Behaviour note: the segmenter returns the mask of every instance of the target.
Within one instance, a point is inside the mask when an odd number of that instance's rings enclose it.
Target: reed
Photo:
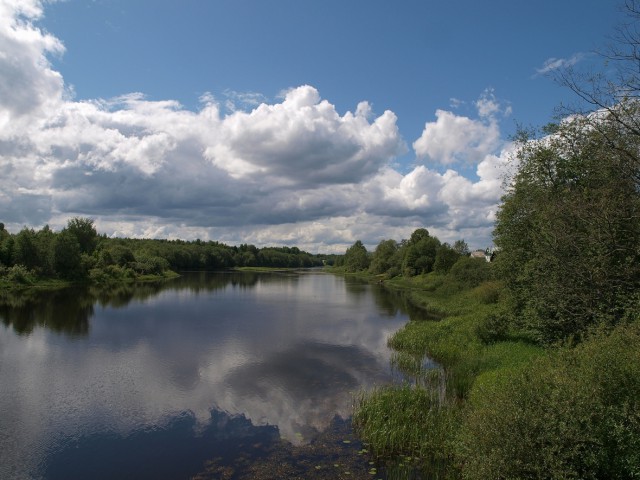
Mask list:
[[[361,394],[355,399],[353,424],[358,434],[370,447],[372,453],[382,460],[395,460],[428,475],[428,478],[453,478],[449,467],[453,454],[451,442],[458,424],[459,408],[456,404],[441,399],[439,395],[426,389],[405,384],[401,386],[389,386],[380,388],[367,394]]]
[[[450,282],[441,276],[430,274],[412,279],[394,279],[391,286],[407,291],[413,304],[440,312],[443,316],[438,320],[412,320],[390,337],[388,344],[393,349],[392,366],[404,375],[408,382],[401,386],[387,386],[368,393],[359,393],[354,404],[354,426],[357,432],[378,457],[388,459],[412,458],[421,478],[456,478],[460,471],[455,460],[456,442],[463,423],[466,401],[476,380],[497,371],[510,370],[528,362],[544,353],[542,348],[522,340],[520,334],[506,329],[493,334],[495,319],[501,316],[500,285],[493,280],[472,288],[465,288]]]

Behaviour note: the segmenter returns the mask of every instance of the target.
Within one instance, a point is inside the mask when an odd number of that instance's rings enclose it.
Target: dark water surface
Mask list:
[[[379,287],[318,272],[293,273],[192,273],[170,282],[123,288],[108,292],[84,289],[1,295],[0,306],[0,478],[90,479],[186,479],[207,470],[212,478],[236,478],[258,476],[247,467],[275,454],[282,465],[299,449],[311,447],[328,456],[318,445],[336,443],[349,447],[349,420],[354,392],[393,381],[386,339],[409,319],[401,298]],[[315,469],[324,468],[318,453]]]

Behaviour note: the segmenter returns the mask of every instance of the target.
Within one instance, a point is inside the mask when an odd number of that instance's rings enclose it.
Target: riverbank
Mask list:
[[[114,275],[95,275],[91,277],[76,281],[51,278],[43,278],[28,272],[17,277],[8,275],[0,278],[0,291],[12,291],[30,289],[51,290],[62,289],[74,286],[96,286],[113,287],[119,285],[127,285],[135,283],[144,283],[162,281],[179,277],[181,275],[173,271],[167,270],[160,274],[137,274],[113,276]]]
[[[640,323],[632,321],[613,330],[596,330],[579,346],[570,344],[543,347],[533,342],[524,332],[515,330],[506,318],[506,297],[500,282],[489,281],[472,288],[453,283],[446,276],[431,274],[409,278],[400,277],[381,281],[387,288],[401,290],[415,306],[440,314],[440,320],[412,319],[387,341],[394,352],[393,363],[410,381],[403,385],[383,387],[355,398],[353,423],[357,433],[377,457],[420,473],[421,478],[492,478],[500,472],[511,471],[514,478],[521,478],[522,465],[537,465],[537,470],[557,473],[546,477],[533,474],[530,478],[560,478],[573,472],[588,471],[618,462],[631,462],[640,470],[640,456],[626,443],[640,440],[639,404],[637,400],[640,389]],[[586,442],[598,442],[598,454],[582,458],[581,447]],[[607,473],[592,478],[623,478]],[[620,433],[612,427],[620,422],[626,425]],[[370,276],[369,281],[380,283],[380,279]]]
[[[470,392],[477,379],[500,370],[514,368],[544,354],[543,349],[498,326],[496,320],[501,314],[501,284],[492,280],[471,288],[452,281],[446,276],[433,273],[409,278],[399,277],[391,279],[369,276],[369,281],[383,284],[387,288],[401,291],[412,304],[431,313],[428,317],[440,320],[425,320],[413,319],[388,339],[388,344],[394,351],[393,364],[411,383],[399,386],[387,386],[370,393],[357,395],[354,408],[354,424],[356,431],[378,457],[403,464],[409,469],[417,469],[429,478],[457,478],[455,440],[462,425],[465,408]]]

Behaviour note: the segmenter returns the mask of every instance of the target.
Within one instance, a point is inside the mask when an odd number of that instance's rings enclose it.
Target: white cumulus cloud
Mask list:
[[[61,227],[74,214],[93,217],[99,230],[110,235],[218,240],[227,243],[294,244],[312,251],[341,251],[358,238],[373,246],[382,238],[403,238],[422,225],[450,241],[476,233],[481,246],[490,240],[491,219],[502,192],[494,168],[505,161],[499,150],[503,145],[496,117],[506,112],[489,90],[475,103],[479,120],[439,110],[413,146],[418,157],[450,168],[444,174],[420,164],[405,175],[391,167],[407,149],[392,111],[376,114],[368,102],[362,101],[343,114],[313,86],[305,85],[290,89],[274,102],[255,92],[245,94],[229,90],[224,94],[234,105],[226,114],[210,92],[202,96],[199,111],[187,110],[175,100],[150,101],[141,93],[126,93],[116,98],[75,101],[69,97],[61,74],[53,69],[47,57],[64,53],[62,41],[35,26],[43,13],[43,3],[35,0],[0,0],[0,209],[2,220],[13,232],[25,225]],[[477,166],[476,180],[467,179],[452,168],[459,162]]]
[[[436,110],[436,122],[427,122],[421,136],[412,144],[417,156],[435,163],[449,165],[461,162],[475,164],[483,160],[485,156],[495,151],[501,141],[499,126],[495,120],[475,120],[465,116],[460,116],[448,111]]]

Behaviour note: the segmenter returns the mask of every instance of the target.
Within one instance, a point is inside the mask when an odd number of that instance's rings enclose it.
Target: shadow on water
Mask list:
[[[135,301],[144,301],[154,297],[166,290],[199,292],[211,292],[229,287],[244,289],[253,288],[260,283],[291,282],[291,278],[295,278],[295,274],[288,274],[286,279],[279,273],[237,272],[214,273],[200,272],[189,272],[175,279],[165,281],[115,285],[107,287],[73,287],[51,290],[29,289],[13,291],[0,291],[0,320],[5,326],[10,327],[17,333],[23,335],[32,333],[36,327],[44,327],[54,332],[72,336],[83,336],[89,333],[89,320],[93,316],[95,305],[114,308],[123,308]]]
[[[377,307],[391,317],[401,313],[407,314],[412,321],[437,321],[445,317],[443,313],[426,309],[415,305],[411,299],[410,293],[399,289],[391,289],[387,288],[383,285],[372,285],[372,291]]]
[[[271,445],[279,442],[278,428],[271,426],[255,426],[242,415],[232,416],[213,410],[208,426],[199,427],[193,414],[186,412],[173,418],[163,427],[146,428],[132,433],[125,437],[115,433],[104,433],[68,439],[59,443],[55,452],[49,452],[46,464],[40,468],[45,479],[87,478],[96,479],[173,479],[188,478],[205,469],[202,458],[213,457],[226,465],[233,464],[239,451],[243,452],[243,460],[255,461]]]
[[[1,292],[0,297],[0,319],[5,326],[11,326],[15,332],[21,335],[30,334],[38,326],[45,327],[57,333],[62,333],[72,336],[82,336],[87,334],[89,329],[89,320],[94,312],[95,297],[90,294],[87,289],[68,288],[61,290],[47,291],[27,290],[15,292]]]
[[[256,426],[242,415],[232,416],[213,409],[209,425],[198,426],[193,414],[186,412],[174,418],[164,427],[147,428],[123,437],[114,432],[67,439],[58,443],[56,451],[48,453],[46,465],[40,465],[43,477],[52,480],[75,478],[156,480],[167,479],[220,480],[309,479],[368,479],[372,478],[407,479],[415,477],[398,476],[398,466],[389,467],[373,462],[366,447],[353,436],[350,420],[334,417],[329,427],[311,442],[303,445],[297,445],[281,440],[276,426]]]

